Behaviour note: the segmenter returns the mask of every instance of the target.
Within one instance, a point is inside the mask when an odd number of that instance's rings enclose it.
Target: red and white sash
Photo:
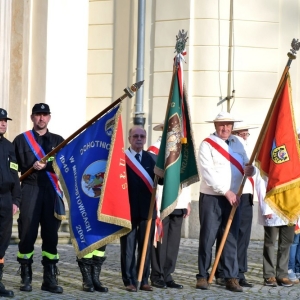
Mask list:
[[[24,136],[33,153],[39,162],[43,157],[47,156],[46,155],[44,151],[40,145],[37,142],[34,137],[32,130],[30,130],[23,133]],[[58,178],[56,174],[48,171],[46,171],[46,173],[50,180],[53,186],[53,187],[60,198],[62,199],[63,197],[62,191],[60,189],[58,182]]]
[[[125,152],[125,156],[126,164],[142,179],[148,188],[151,193],[152,193],[153,184],[153,180],[152,179],[145,169],[143,167],[137,160],[129,150],[128,148]]]
[[[225,149],[219,144],[210,137],[203,140],[207,142],[224,157],[240,171],[242,175],[244,175],[244,171],[242,166],[240,162],[235,158]],[[254,190],[254,181],[252,177],[247,177],[251,183],[251,184]]]

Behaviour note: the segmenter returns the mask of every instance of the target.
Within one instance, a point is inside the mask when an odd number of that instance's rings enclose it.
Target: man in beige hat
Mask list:
[[[237,256],[237,244],[239,221],[239,207],[240,200],[237,194],[239,187],[243,177],[243,173],[247,176],[253,176],[255,172],[253,165],[247,165],[249,160],[242,142],[238,137],[232,135],[233,124],[236,121],[230,113],[224,112],[220,112],[214,120],[208,123],[214,123],[215,128],[215,132],[203,141],[199,148],[199,165],[201,177],[199,207],[200,231],[198,257],[198,266],[199,272],[196,276],[197,279],[196,288],[204,290],[209,288],[207,280],[209,276],[208,270],[211,266],[212,254],[212,248],[219,231],[223,234],[233,205],[237,207],[236,213],[233,219],[221,257],[221,262],[224,269],[224,275],[226,282],[226,289],[235,292],[242,292],[243,290],[239,283],[239,272]]]
[[[254,129],[258,128],[257,126],[253,126],[249,125],[246,123],[242,121],[243,122],[236,122],[234,125],[233,129],[232,134],[236,135],[240,137],[244,140],[244,144],[246,145],[246,151],[249,157],[252,154],[249,152],[248,137],[250,136],[249,129]]]
[[[241,201],[239,206],[240,212],[240,223],[239,227],[237,247],[237,251],[239,270],[239,284],[243,287],[253,287],[253,284],[247,281],[245,277],[245,273],[247,272],[247,250],[249,245],[251,232],[251,228],[253,215],[253,195],[254,185],[248,180],[247,180],[243,189],[243,193],[241,197]],[[244,122],[235,122],[233,127],[232,134],[240,137],[245,145],[245,149],[249,157],[251,154],[249,152],[247,140],[250,135],[249,129],[259,128],[257,127],[248,125]],[[223,270],[221,263],[219,263],[216,273],[216,284],[224,286],[226,285],[224,277]],[[217,241],[217,248],[221,241],[222,237],[221,235]]]

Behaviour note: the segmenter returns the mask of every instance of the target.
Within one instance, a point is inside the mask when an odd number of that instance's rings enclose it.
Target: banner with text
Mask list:
[[[131,229],[130,210],[127,186],[126,170],[120,106],[116,106],[75,138],[56,154],[54,165],[54,169],[58,176],[67,199],[69,206],[69,223],[72,243],[75,248],[76,255],[80,258],[98,248],[128,233]]]

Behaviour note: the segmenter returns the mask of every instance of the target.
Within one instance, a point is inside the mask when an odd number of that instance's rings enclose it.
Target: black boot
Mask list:
[[[22,291],[31,292],[32,290],[31,281],[32,283],[32,273],[31,262],[27,261],[29,262],[21,262],[21,267],[20,265],[21,273],[20,271],[21,278],[21,282],[20,291]]]
[[[93,261],[91,258],[85,258],[79,259],[77,258],[78,265],[82,274],[83,281],[82,286],[83,291],[90,292],[94,292],[94,287],[91,274],[92,267]]]
[[[57,275],[59,275],[59,273],[55,263],[48,263],[46,264],[42,262],[44,266],[43,281],[41,288],[42,290],[51,292],[52,293],[63,293],[63,289],[62,287],[58,285],[58,282]]]
[[[14,295],[13,291],[9,290],[6,290],[5,287],[2,282],[3,273],[3,269],[4,265],[2,264],[0,264],[0,297],[14,297]]]
[[[92,275],[92,279],[95,290],[99,292],[108,292],[108,288],[103,286],[100,280],[99,279],[101,271],[101,267],[103,263],[106,259],[106,257],[103,257],[93,256]]]

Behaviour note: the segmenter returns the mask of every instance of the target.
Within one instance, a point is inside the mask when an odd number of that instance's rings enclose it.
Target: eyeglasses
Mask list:
[[[139,138],[144,139],[146,136],[142,134],[138,135],[140,134],[136,134],[131,136],[136,139]]]
[[[237,133],[238,136],[243,137],[249,137],[250,135],[250,133]]]

